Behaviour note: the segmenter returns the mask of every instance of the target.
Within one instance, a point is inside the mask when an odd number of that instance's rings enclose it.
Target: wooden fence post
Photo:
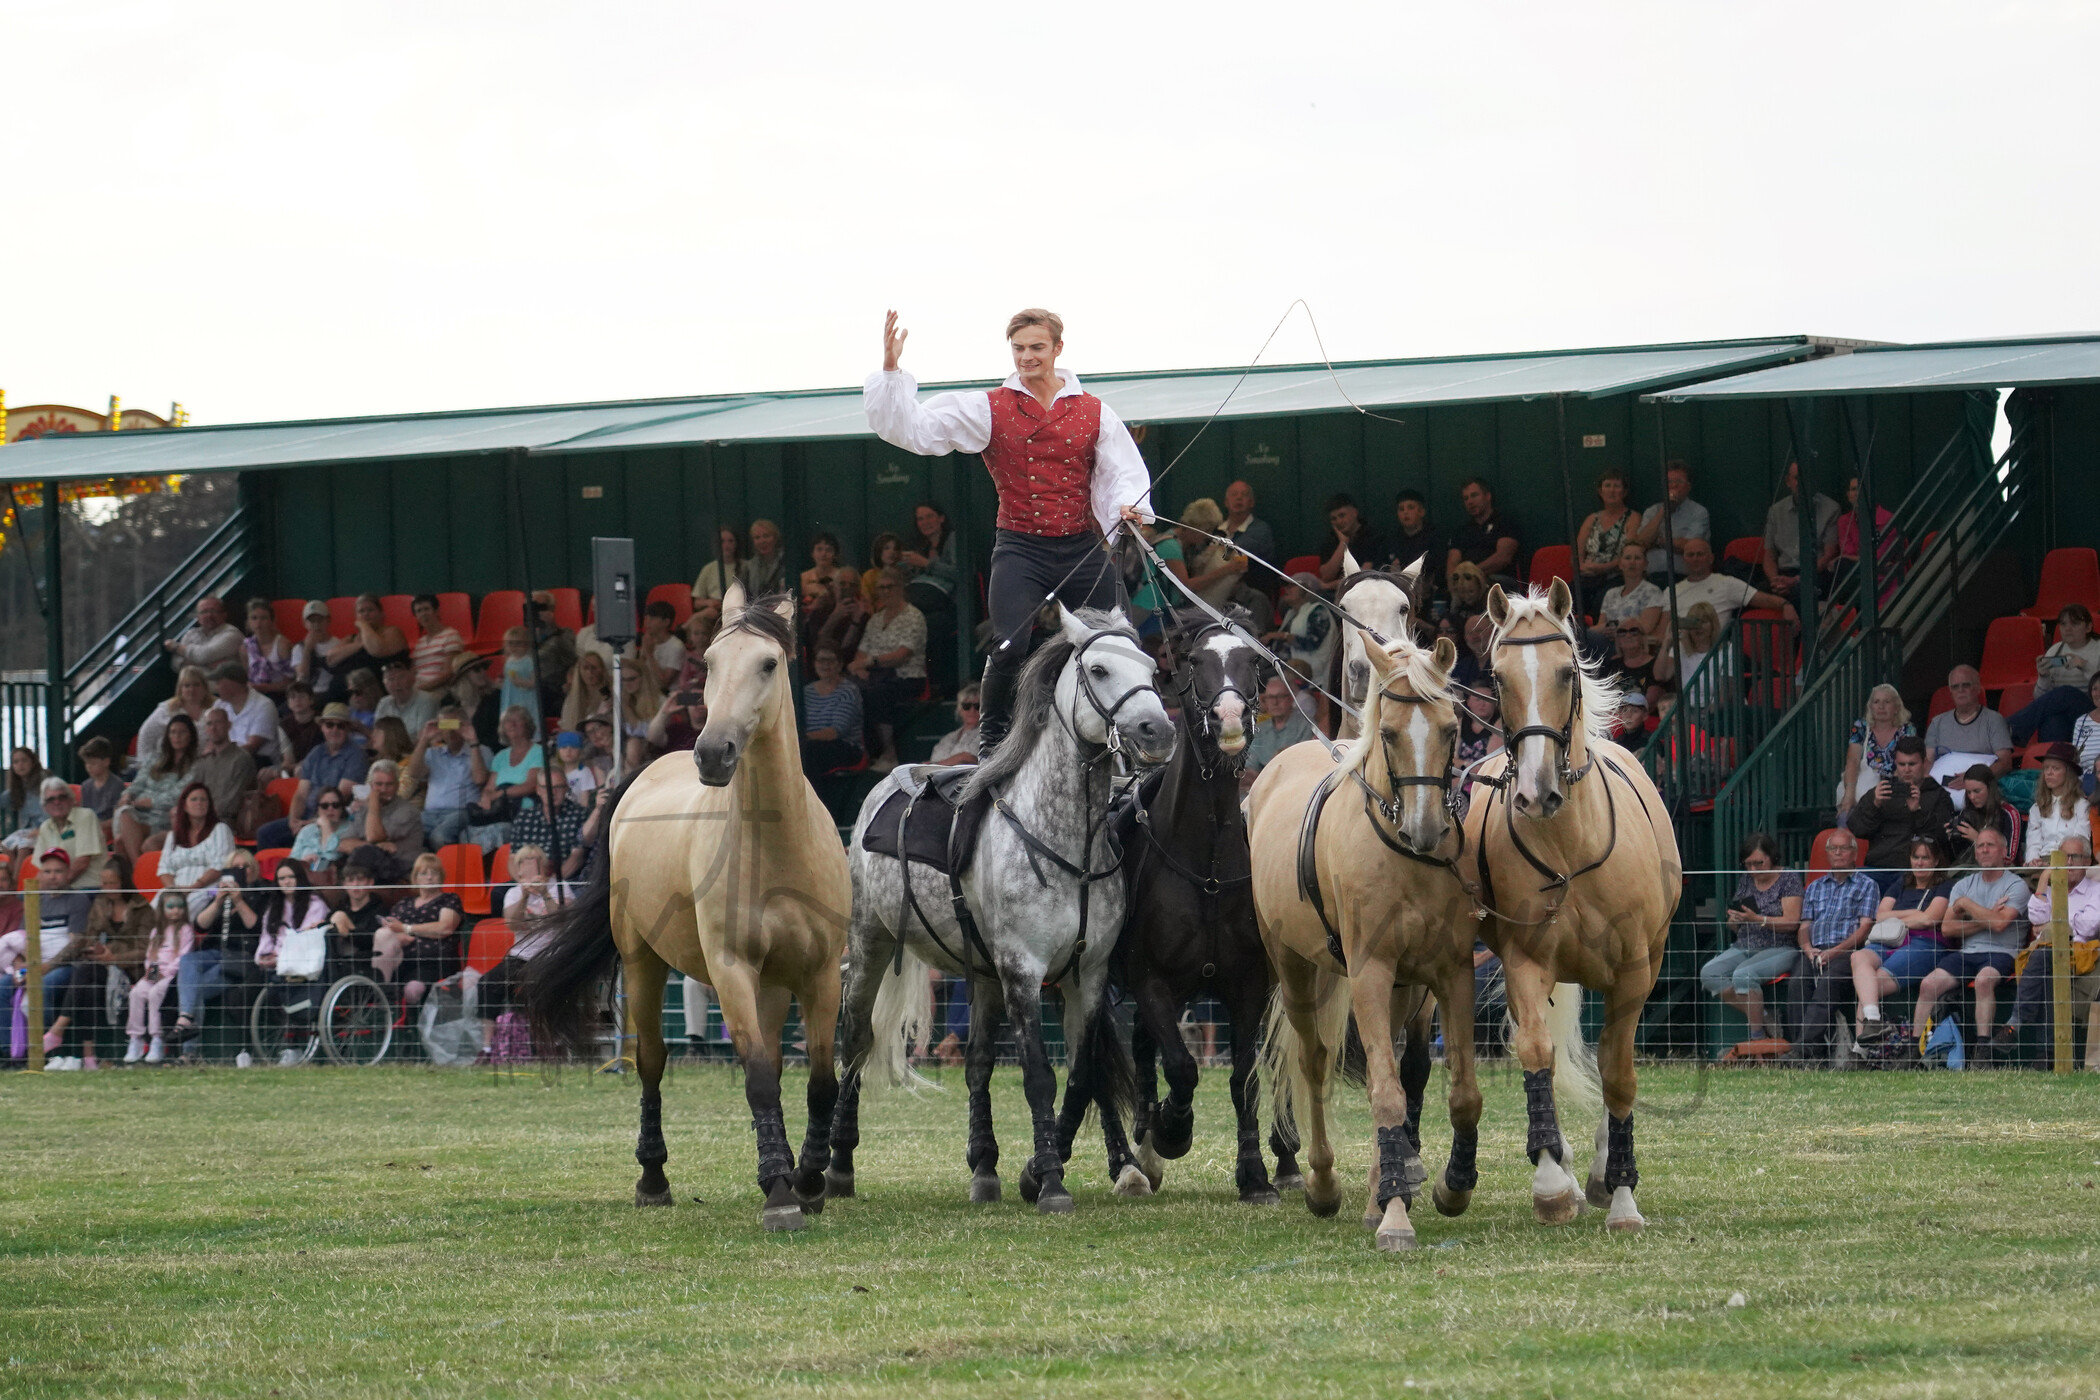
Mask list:
[[[2051,855],[2049,876],[2051,913],[2050,938],[2054,1044],[2053,1062],[2056,1073],[2067,1074],[2073,1070],[2072,1030],[2070,1018],[2071,938],[2068,911],[2068,888],[2066,859],[2059,849]]]

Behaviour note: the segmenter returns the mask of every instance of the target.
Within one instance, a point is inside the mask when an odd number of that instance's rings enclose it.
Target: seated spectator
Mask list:
[[[2089,835],[2067,836],[2059,846],[2069,867],[2068,921],[2070,926],[2072,971],[2070,997],[2072,1007],[2086,1006],[2088,1029],[2085,1068],[2100,1069],[2100,1013],[2093,1009],[2100,1004],[2100,868],[2094,865],[2093,844]],[[2053,1001],[2053,949],[2048,938],[2037,938],[2018,979],[2014,1013],[1993,1037],[1996,1050],[2011,1051],[2021,1026],[2050,1026]],[[2031,927],[2039,931],[2051,921],[2052,894],[2047,882],[2028,899],[2027,918]]]
[[[1953,851],[1955,865],[1970,864],[1969,849],[1980,830],[1990,829],[1998,832],[2008,853],[2021,849],[2022,818],[2020,813],[2003,799],[1996,775],[1986,765],[1976,764],[1963,775],[1961,785],[1963,800],[1948,835],[1948,844]]]
[[[927,639],[925,616],[905,600],[903,575],[892,569],[878,586],[878,605],[863,634],[861,647],[848,666],[861,685],[867,717],[875,726],[881,749],[871,769],[887,773],[897,762],[895,727],[927,691],[926,647]]]
[[[444,888],[443,865],[435,853],[424,852],[416,857],[408,875],[412,890],[381,920],[381,929],[375,936],[375,967],[385,980],[401,982],[405,1003],[418,1006],[429,987],[456,974],[461,966],[459,930],[465,917],[460,897]]]
[[[1502,747],[1502,735],[1497,723],[1499,716],[1497,702],[1487,693],[1469,692],[1464,694],[1458,707],[1459,728],[1454,753],[1454,776],[1462,774],[1472,766]]]
[[[228,715],[230,742],[248,751],[258,769],[270,768],[277,764],[281,755],[278,732],[278,712],[271,698],[249,686],[247,668],[239,663],[226,663],[211,675],[219,697],[212,708]]]
[[[514,846],[511,867],[515,882],[503,897],[502,916],[516,935],[511,950],[481,978],[477,992],[477,1008],[482,1021],[482,1047],[477,1063],[492,1060],[498,1019],[505,1012],[519,1011],[519,986],[533,957],[543,950],[552,935],[535,928],[533,922],[575,897],[565,882],[550,878],[547,853],[534,845]]]
[[[706,708],[703,695],[700,691],[682,690],[669,697],[646,728],[645,736],[653,749],[661,752],[691,751],[706,723]]]
[[[362,594],[356,598],[354,629],[347,637],[327,642],[321,653],[321,659],[329,672],[338,677],[351,677],[359,670],[372,672],[375,693],[379,671],[389,657],[409,655],[409,646],[401,629],[385,621],[383,607],[377,594]]]
[[[376,673],[368,668],[360,668],[351,672],[346,683],[348,694],[345,702],[350,712],[353,728],[361,738],[369,739],[372,727],[377,719],[377,707],[384,694]]]
[[[1652,643],[1666,635],[1667,599],[1662,589],[1647,579],[1646,572],[1647,550],[1636,541],[1622,545],[1617,558],[1618,583],[1604,591],[1597,609],[1599,625],[1615,630],[1630,622]]]
[[[499,716],[515,708],[523,708],[535,729],[541,723],[540,693],[536,660],[530,632],[522,625],[506,629],[504,636],[504,653],[501,659],[500,688],[496,696]],[[571,682],[578,668],[571,667]],[[609,677],[606,684],[609,694]]]
[[[402,721],[398,717],[388,716],[375,720],[367,750],[373,759],[386,758],[404,766],[414,750],[414,743]],[[419,797],[419,788],[415,781],[404,771],[402,778],[402,794],[412,798]]]
[[[1143,583],[1131,595],[1128,612],[1143,639],[1159,635],[1169,622],[1172,608],[1183,603],[1185,595],[1180,586],[1187,583],[1189,575],[1178,530],[1162,520],[1144,528],[1159,562],[1158,568],[1146,560]],[[1172,582],[1158,574],[1160,567],[1173,576]]]
[[[39,791],[44,819],[38,828],[31,849],[42,853],[61,848],[67,853],[72,871],[70,885],[75,888],[99,885],[102,870],[107,862],[100,821],[92,812],[77,807],[71,786],[61,777],[46,777]]]
[[[555,742],[556,760],[562,771],[569,790],[579,798],[585,798],[599,786],[599,775],[585,760],[586,741],[578,731],[564,730],[557,734]]]
[[[253,960],[258,980],[282,985],[292,981],[279,971],[279,958],[286,940],[292,933],[325,926],[330,912],[320,893],[310,884],[305,867],[297,860],[281,860],[272,879],[273,887],[263,901]],[[284,998],[289,1022],[311,1028],[318,1012],[319,992],[313,995]],[[289,1046],[279,1052],[279,1065],[287,1067],[300,1063],[300,1054]],[[299,978],[300,983],[327,985],[326,969],[320,978]]]
[[[458,631],[442,622],[439,599],[433,593],[414,596],[411,608],[421,635],[412,648],[411,656],[415,688],[433,696],[441,696],[450,686],[456,657],[467,648]],[[412,726],[412,732],[421,732],[419,726]]]
[[[177,637],[163,643],[164,650],[171,654],[173,667],[179,672],[186,667],[194,666],[208,673],[225,663],[241,659],[244,641],[239,629],[228,622],[223,601],[217,597],[207,595],[196,602],[194,623]]]
[[[1763,1039],[1769,1034],[1764,1015],[1763,987],[1796,970],[1801,956],[1795,939],[1801,922],[1804,888],[1800,872],[1782,868],[1776,841],[1761,831],[1746,838],[1739,858],[1745,873],[1739,877],[1725,917],[1734,935],[1734,944],[1705,963],[1698,974],[1708,993],[1742,1013],[1748,1024],[1748,1039]]]
[[[1926,743],[1934,777],[1944,782],[1978,764],[1988,765],[1998,776],[2012,770],[2014,744],[2004,718],[1985,706],[1980,676],[1974,667],[1964,665],[1953,668],[1946,683],[1954,701],[1954,708],[1931,719],[1926,732]]]
[[[1955,883],[1941,935],[1958,950],[1945,952],[1920,986],[1915,1017],[1922,1046],[1933,1025],[1932,1013],[1941,997],[1973,979],[1975,992],[1975,1029],[1977,1041],[1971,1054],[1974,1064],[1990,1061],[1997,985],[2013,974],[2014,958],[2029,933],[2024,917],[2030,894],[2025,882],[2005,868],[2010,847],[1997,829],[1987,827],[1975,836],[1974,857],[1978,869]]]
[[[908,601],[930,616],[953,613],[953,593],[959,579],[954,536],[944,509],[934,502],[922,502],[914,509],[914,528],[917,538],[899,554],[898,566],[906,572]]]
[[[742,578],[742,542],[740,534],[734,529],[726,526],[718,529],[718,558],[703,566],[695,580],[692,591],[692,599],[696,612],[703,601],[718,601],[724,596],[727,581]]]
[[[1712,605],[1700,601],[1681,613],[1678,620],[1679,636],[1674,656],[1666,645],[1663,664],[1657,667],[1658,676],[1665,672],[1676,681],[1681,698],[1694,707],[1714,706],[1735,680],[1734,653],[1731,649],[1716,650],[1722,626]]]
[[[552,592],[541,590],[534,593],[526,609],[527,621],[531,629],[542,700],[542,714],[552,712],[557,708],[580,653],[578,634],[559,625]],[[610,649],[601,645],[601,650],[609,657]]]
[[[1691,540],[1711,541],[1710,514],[1705,506],[1690,498],[1691,470],[1682,460],[1671,460],[1665,468],[1665,499],[1644,510],[1636,538],[1647,548],[1646,569],[1653,580],[1662,585],[1687,573],[1682,551]],[[1660,631],[1650,631],[1651,638],[1659,639]]]
[[[562,728],[578,729],[586,717],[593,715],[611,716],[612,710],[612,686],[610,669],[604,654],[595,649],[586,649],[580,655],[570,675],[561,714]],[[623,677],[623,681],[632,681],[631,673]]]
[[[1867,843],[1866,866],[1872,872],[1894,872],[1909,868],[1914,844],[1921,839],[1944,842],[1957,814],[1951,797],[1925,771],[1923,742],[1909,734],[1896,740],[1892,748],[1894,776],[1882,779],[1849,810],[1845,820],[1847,828]]]
[[[2071,834],[2088,835],[2091,829],[2090,807],[2080,788],[2077,752],[2069,743],[2053,743],[2043,756],[2036,788],[2036,799],[2027,818],[2023,862],[2030,867],[2045,864],[2050,856]]]
[[[345,854],[341,849],[343,838],[351,832],[346,813],[351,799],[335,789],[324,789],[313,802],[313,819],[303,822],[291,846],[288,864],[301,864],[316,884],[331,885],[337,883],[335,871]]]
[[[958,728],[944,735],[936,744],[930,760],[936,765],[953,766],[978,762],[981,741],[978,724],[981,711],[981,687],[976,683],[967,683],[959,689],[955,703]]]
[[[273,607],[267,599],[255,598],[247,603],[246,612],[249,634],[244,640],[242,660],[250,687],[276,703],[281,703],[287,687],[296,677],[295,646],[278,628]]]
[[[1787,1058],[1798,1063],[1827,1056],[1836,1002],[1842,986],[1850,986],[1852,952],[1864,944],[1882,896],[1880,885],[1859,871],[1857,838],[1841,827],[1824,844],[1830,871],[1807,885],[1803,896],[1797,946],[1810,964],[1805,978],[1797,979],[1797,996],[1806,1001],[1801,1031]]]
[[[596,716],[586,720],[581,730],[586,743],[582,761],[594,771],[601,787],[607,786],[616,754],[616,738],[609,717]]]
[[[32,1028],[43,1034],[45,1055],[55,1055],[62,1047],[70,1020],[68,992],[76,972],[74,957],[68,955],[75,940],[84,937],[93,898],[88,893],[71,889],[72,864],[63,850],[54,848],[39,854],[37,881],[40,893],[39,954],[42,961],[37,968],[23,966],[18,982],[37,976],[42,982],[44,1026]],[[22,945],[26,956],[26,937]]]
[[[474,740],[461,707],[447,703],[421,730],[407,762],[410,778],[423,787],[424,796],[420,817],[428,847],[437,848],[464,841],[470,822],[470,810],[488,783],[490,752]]]
[[[165,1042],[162,1031],[162,1008],[168,991],[175,983],[181,959],[195,947],[196,932],[190,921],[187,901],[179,891],[163,891],[154,907],[151,926],[143,953],[141,975],[133,982],[129,994],[129,1013],[126,1029],[129,1044],[123,1062],[159,1064],[165,1059]]]
[[[392,760],[374,760],[366,773],[366,795],[362,800],[354,802],[348,813],[352,833],[339,840],[339,849],[351,853],[369,845],[391,858],[385,871],[388,883],[425,849],[421,813],[415,803],[399,794],[400,770]]]
[[[659,600],[646,605],[642,618],[642,635],[632,647],[633,655],[660,693],[666,693],[682,672],[687,658],[688,650],[684,641],[675,631],[676,611],[669,602]]]
[[[1231,601],[1248,568],[1247,555],[1207,537],[1220,531],[1225,514],[1213,499],[1204,497],[1191,502],[1184,510],[1176,537],[1188,569],[1187,583],[1191,592],[1217,607],[1223,607]]]
[[[1742,580],[1714,571],[1715,556],[1710,543],[1704,540],[1687,540],[1684,546],[1685,574],[1671,586],[1679,619],[1687,617],[1695,606],[1704,603],[1715,612],[1717,632],[1722,629],[1743,609],[1752,608],[1779,610],[1787,621],[1798,623],[1798,617],[1791,603],[1777,594],[1761,591]]]
[[[2100,677],[2096,677],[2088,692],[2093,708],[2075,721],[2070,742],[2078,755],[2080,770],[2089,792],[2096,763],[2100,763]]]
[[[902,567],[904,548],[901,538],[894,533],[882,532],[873,537],[870,543],[871,566],[860,574],[860,591],[863,605],[871,611],[878,605],[877,592],[884,570]]]
[[[1645,741],[1650,715],[1646,695],[1642,690],[1635,689],[1622,692],[1614,712],[1612,738],[1626,747],[1637,748]]]
[[[101,824],[106,844],[113,842],[115,819],[125,786],[124,780],[114,772],[115,748],[107,738],[95,735],[79,748],[78,755],[87,775],[80,786],[80,804],[93,813]]]
[[[1487,595],[1491,581],[1477,566],[1466,562],[1461,563],[1446,573],[1446,585],[1449,596],[1448,613],[1462,630],[1471,618],[1485,615]]]
[[[138,754],[145,755],[157,751],[163,731],[177,713],[188,718],[196,731],[201,733],[205,713],[215,704],[210,681],[202,668],[186,667],[178,676],[175,695],[156,706],[141,725],[138,734]]]
[[[1830,597],[1858,571],[1862,534],[1859,516],[1861,482],[1855,475],[1848,482],[1845,507],[1819,552],[1818,566],[1824,597]],[[1885,608],[1901,583],[1896,573],[1900,568],[1902,538],[1888,528],[1894,517],[1890,508],[1878,504],[1875,510],[1878,597]]]
[[[1467,520],[1451,533],[1446,559],[1447,579],[1461,562],[1475,565],[1486,578],[1502,583],[1506,590],[1521,591],[1524,585],[1516,576],[1520,546],[1518,537],[1496,510],[1493,491],[1482,478],[1474,477],[1461,486],[1460,499]]]
[[[509,826],[514,866],[519,849],[537,850],[553,865],[558,865],[564,878],[573,878],[584,865],[588,849],[582,833],[591,813],[591,801],[570,793],[564,775],[557,769],[547,773],[546,802],[535,802],[515,816]],[[558,862],[547,853],[559,852]]]
[[[860,692],[853,682],[845,678],[838,653],[828,648],[819,648],[814,657],[815,679],[804,685],[804,724],[801,760],[805,774],[817,776],[857,764],[864,754],[863,719]]]
[[[1430,523],[1427,503],[1421,492],[1410,488],[1397,493],[1395,503],[1396,530],[1390,538],[1390,546],[1382,562],[1363,561],[1367,567],[1379,567],[1385,572],[1398,574],[1422,560],[1421,578],[1425,596],[1440,592],[1448,545]],[[1228,515],[1225,533],[1239,537],[1239,531],[1234,528],[1232,490],[1228,489],[1226,500]],[[1267,551],[1250,550],[1273,563],[1273,534],[1269,534]],[[1248,509],[1252,508],[1252,490],[1248,494]]]
[[[1844,774],[1838,790],[1838,812],[1841,821],[1856,800],[1896,773],[1895,745],[1900,739],[1917,734],[1909,712],[1895,686],[1884,683],[1875,686],[1869,695],[1864,716],[1854,721],[1848,743]]]
[[[190,782],[199,750],[197,728],[186,714],[179,715],[163,728],[158,746],[121,795],[117,829],[118,848],[135,864],[142,851],[159,846],[166,837],[181,793]]]
[[[1614,654],[1605,659],[1600,675],[1623,691],[1630,691],[1640,695],[1645,709],[1652,711],[1667,687],[1666,680],[1671,671],[1638,620],[1622,619],[1613,625]]]
[[[1332,534],[1331,541],[1323,546],[1324,557],[1318,571],[1322,583],[1333,584],[1343,577],[1345,556],[1353,558],[1359,567],[1375,567],[1376,561],[1386,557],[1387,551],[1378,533],[1363,515],[1352,496],[1343,491],[1332,496],[1327,503],[1326,515]]]
[[[224,709],[214,709],[206,713],[203,728],[203,741],[192,771],[193,778],[206,784],[211,792],[215,813],[232,826],[236,836],[242,835],[242,821],[253,815],[249,800],[258,790],[258,768],[251,752],[231,741],[231,716]]]
[[[504,745],[492,753],[487,762],[488,777],[469,817],[476,838],[488,851],[505,839],[503,833],[484,830],[490,826],[503,827],[539,797],[544,758],[536,738],[537,726],[521,706],[514,706],[504,713],[500,727]]]
[[[1600,600],[1611,587],[1613,578],[1625,579],[1622,558],[1626,545],[1640,545],[1638,517],[1628,506],[1629,484],[1623,470],[1612,466],[1600,473],[1596,486],[1600,506],[1584,518],[1576,533],[1576,574],[1577,612],[1599,611]],[[1645,567],[1645,549],[1640,556]]]
[[[66,965],[72,970],[50,1029],[61,1036],[56,1047],[47,1043],[47,1053],[63,1045],[66,1031],[78,1036],[82,1049],[82,1069],[96,1069],[96,1035],[107,1014],[110,968],[118,968],[134,979],[142,974],[144,945],[149,911],[144,900],[131,891],[131,870],[121,857],[112,857],[99,869],[98,891],[91,901],[84,934],[69,941],[56,964],[47,958],[47,966]]]
[[[1857,1001],[1855,1039],[1869,1044],[1884,1037],[1892,1027],[1881,1017],[1880,1002],[1889,994],[1918,987],[1948,949],[1939,932],[1951,898],[1952,883],[1942,871],[1942,848],[1936,837],[1922,836],[1911,841],[1907,855],[1909,867],[1899,883],[1881,898],[1872,934],[1893,937],[1895,942],[1875,940],[1851,953],[1851,968]]]
[[[387,909],[375,887],[387,857],[374,848],[353,853],[344,860],[341,876],[341,890],[336,908],[328,919],[352,965],[363,971],[376,972],[375,936],[381,931]]]
[[[167,842],[162,846],[159,877],[166,887],[187,892],[194,915],[212,900],[212,890],[224,873],[236,846],[234,830],[219,817],[209,785],[194,778],[181,792]]]
[[[326,706],[317,722],[322,742],[309,751],[298,767],[298,779],[286,817],[264,824],[256,838],[263,847],[292,846],[295,835],[314,819],[319,795],[333,790],[346,804],[354,799],[356,786],[363,780],[371,759],[363,745],[353,740],[349,707],[339,702]]]
[[[289,762],[294,772],[312,750],[323,742],[323,736],[313,690],[303,681],[295,680],[285,690],[285,710],[280,717],[280,734],[290,746]]]
[[[1762,565],[1770,592],[1791,598],[1798,592],[1802,541],[1799,506],[1796,498],[1801,488],[1799,462],[1788,462],[1780,494],[1767,511],[1764,530]],[[1810,558],[1818,557],[1833,535],[1839,507],[1835,501],[1819,492],[1813,494],[1814,527]]]
[[[2067,603],[2058,616],[2058,638],[2036,661],[2035,699],[2027,706],[2004,718],[2013,746],[2023,748],[2034,738],[2052,742],[2070,742],[2076,721],[2092,709],[2091,689],[2100,676],[2100,639],[2094,636],[2092,614],[2082,603]]]
[[[1265,683],[1261,696],[1261,713],[1249,738],[1240,783],[1243,792],[1251,788],[1261,769],[1287,748],[1316,737],[1311,723],[1299,710],[1289,682],[1283,676],[1273,676]]]
[[[1445,619],[1460,627],[1459,657],[1451,673],[1452,683],[1468,690],[1493,691],[1494,685],[1491,658],[1493,626],[1484,611],[1462,618],[1455,610],[1457,593],[1464,586],[1463,573],[1472,566],[1463,565],[1451,578],[1454,598],[1454,611]]]
[[[719,600],[703,600],[687,621],[684,630],[687,656],[674,689],[704,689],[706,677],[705,653],[720,630],[721,608]],[[857,597],[857,593],[849,591],[846,596]]]
[[[195,935],[191,951],[179,958],[176,987],[179,1013],[171,1038],[184,1046],[202,1034],[203,1007],[229,989],[240,989],[255,978],[248,940],[260,922],[261,896],[251,898],[246,869],[238,861],[238,848],[227,858],[229,867],[208,885],[188,894],[187,905]],[[193,1048],[185,1050],[185,1058],[195,1053]]]
[[[319,703],[347,699],[346,671],[333,667],[328,660],[328,652],[337,644],[331,633],[331,610],[326,600],[314,599],[307,602],[302,610],[303,634],[294,647],[294,665],[296,678],[308,685]]]
[[[801,572],[800,580],[805,592],[812,587],[820,587],[829,595],[836,584],[849,588],[858,588],[859,573],[843,562],[840,545],[836,535],[829,531],[820,531],[812,539],[809,547],[813,566]]]
[[[420,734],[427,723],[436,717],[441,700],[437,694],[419,689],[416,684],[416,669],[407,655],[400,655],[388,659],[380,673],[384,692],[375,709],[375,722],[391,718],[398,720],[406,735]]]
[[[1281,616],[1276,629],[1265,634],[1261,640],[1273,647],[1281,658],[1300,662],[1311,676],[1326,676],[1332,669],[1341,638],[1332,608],[1325,601],[1326,589],[1311,571],[1300,571],[1279,587],[1277,606]]]
[[[748,532],[752,553],[739,570],[748,594],[754,598],[787,590],[787,570],[780,529],[774,522],[762,518],[753,520]]]

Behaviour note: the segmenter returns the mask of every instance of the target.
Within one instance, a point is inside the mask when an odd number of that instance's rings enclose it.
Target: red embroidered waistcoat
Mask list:
[[[1027,391],[1003,387],[990,391],[991,439],[982,456],[999,492],[998,528],[1037,536],[1064,537],[1095,531],[1091,504],[1091,475],[1101,423],[1101,401],[1087,393],[1059,397],[1048,411]]]

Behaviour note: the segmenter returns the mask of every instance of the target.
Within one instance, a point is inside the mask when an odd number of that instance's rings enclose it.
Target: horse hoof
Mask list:
[[[1362,1219],[1362,1226],[1368,1230],[1377,1230],[1383,1222],[1385,1211],[1374,1203],[1367,1204],[1365,1213]]]
[[[1341,1196],[1339,1191],[1330,1199],[1323,1202],[1308,1188],[1304,1198],[1310,1212],[1317,1218],[1330,1218],[1338,1214],[1341,1204]]]
[[[673,1195],[668,1188],[660,1192],[649,1192],[638,1186],[635,1193],[635,1204],[638,1208],[647,1207],[668,1207],[674,1204]]]
[[[1019,1192],[1024,1202],[1032,1205],[1037,1203],[1042,1186],[1031,1167],[1024,1167],[1019,1174],[1018,1181]]]
[[[828,1198],[835,1199],[852,1198],[855,1194],[855,1175],[850,1170],[842,1172],[835,1169],[828,1169],[825,1173],[825,1191]]]
[[[1610,1213],[1605,1221],[1608,1232],[1627,1234],[1640,1233],[1647,1224],[1635,1205],[1631,1188],[1621,1187],[1612,1193],[1610,1201]]]
[[[1412,1229],[1398,1230],[1381,1229],[1376,1234],[1375,1241],[1377,1250],[1381,1252],[1407,1252],[1418,1248],[1417,1234]]]
[[[996,1174],[987,1173],[973,1177],[970,1190],[970,1199],[973,1204],[997,1204],[1001,1199],[1002,1193],[1000,1180]]]
[[[1261,1186],[1243,1191],[1240,1197],[1241,1203],[1250,1206],[1279,1206],[1281,1198],[1280,1193],[1272,1186]]]
[[[1429,1181],[1426,1166],[1419,1156],[1408,1157],[1403,1164],[1403,1183],[1411,1192]]]
[[[1468,1209],[1473,1192],[1448,1190],[1440,1179],[1432,1188],[1432,1200],[1439,1213],[1447,1217],[1458,1217]]]
[[[1163,1183],[1165,1163],[1153,1149],[1149,1133],[1140,1137],[1135,1154],[1137,1164],[1148,1180],[1152,1191],[1157,1192]]]
[[[1155,1187],[1146,1174],[1134,1163],[1124,1166],[1115,1178],[1114,1195],[1130,1198],[1143,1198],[1153,1194]]]
[[[796,1202],[805,1213],[811,1215],[821,1214],[825,1204],[826,1196],[825,1183],[820,1179],[811,1191],[806,1191],[799,1185],[792,1187]]]
[[[1571,1187],[1565,1193],[1554,1197],[1533,1196],[1534,1215],[1541,1224],[1556,1226],[1569,1223],[1576,1219],[1584,1204],[1580,1194]]]
[[[790,1203],[786,1205],[765,1207],[762,1211],[762,1225],[767,1232],[791,1231],[806,1228],[808,1223],[803,1210],[799,1204]]]
[[[1059,1183],[1052,1183],[1042,1189],[1035,1203],[1038,1213],[1049,1215],[1068,1215],[1074,1213],[1075,1205],[1072,1195]]]
[[[1597,1209],[1608,1209],[1612,1204],[1613,1192],[1604,1186],[1601,1177],[1591,1176],[1586,1180],[1585,1197],[1588,1206]]]
[[[1306,1186],[1305,1177],[1300,1172],[1290,1172],[1277,1175],[1272,1184],[1278,1193],[1303,1191]]]

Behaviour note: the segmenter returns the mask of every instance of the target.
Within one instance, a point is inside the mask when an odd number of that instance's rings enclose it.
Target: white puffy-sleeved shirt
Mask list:
[[[987,391],[951,391],[920,401],[914,376],[901,369],[871,374],[864,386],[864,409],[872,430],[885,442],[918,455],[936,456],[954,452],[984,453],[993,441],[993,408]],[[1089,485],[1092,515],[1105,537],[1113,538],[1125,504],[1151,512],[1149,471],[1124,422],[1096,397],[1100,419]],[[1085,393],[1075,374],[1059,368],[1061,387],[1054,402]],[[1028,394],[1018,374],[1009,377],[1001,387]]]

